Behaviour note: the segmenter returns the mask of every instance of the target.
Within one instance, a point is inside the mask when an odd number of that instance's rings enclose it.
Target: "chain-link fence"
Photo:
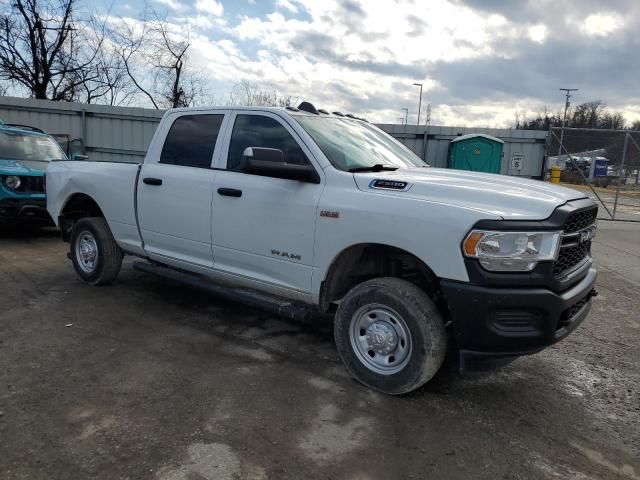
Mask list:
[[[557,166],[561,169],[560,182],[574,188],[581,189],[601,205],[599,217],[605,219],[640,222],[640,131],[551,127],[549,135],[547,169]]]

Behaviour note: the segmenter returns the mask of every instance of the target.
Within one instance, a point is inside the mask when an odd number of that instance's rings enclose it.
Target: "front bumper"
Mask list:
[[[594,289],[597,275],[596,269],[590,266],[583,278],[568,289],[558,294],[546,288],[513,288],[482,286],[467,283],[443,280],[441,286],[449,307],[455,339],[461,354],[461,359],[488,360],[501,359],[535,353],[563,339],[579,326],[589,313],[591,306],[591,298],[597,294]]]
[[[17,221],[21,222],[26,221],[44,223],[53,223],[49,215],[46,208],[46,199],[42,198],[34,199],[29,199],[5,198],[0,201],[0,222]]]

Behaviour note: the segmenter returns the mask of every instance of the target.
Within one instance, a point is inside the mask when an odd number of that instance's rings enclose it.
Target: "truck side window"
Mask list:
[[[187,115],[177,118],[171,126],[164,143],[160,158],[160,163],[210,169],[215,146],[224,115],[214,115],[204,114],[202,115]]]
[[[237,115],[235,122],[230,143],[227,161],[227,170],[243,172],[242,154],[247,147],[255,147],[279,149],[283,151],[286,163],[301,165],[308,164],[308,159],[296,141],[283,125],[274,119],[259,115]]]

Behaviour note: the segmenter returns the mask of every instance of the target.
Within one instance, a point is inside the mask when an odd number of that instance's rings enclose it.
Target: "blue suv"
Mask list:
[[[5,124],[0,121],[0,224],[13,221],[24,221],[49,223],[51,220],[46,210],[45,181],[45,172],[49,162],[68,158],[53,138],[36,128]]]

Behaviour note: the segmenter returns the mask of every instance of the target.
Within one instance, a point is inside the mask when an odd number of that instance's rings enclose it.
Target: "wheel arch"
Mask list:
[[[59,218],[59,226],[64,240],[69,241],[73,226],[79,219],[87,217],[105,217],[104,213],[95,199],[89,195],[79,192],[75,192],[66,199],[60,211]]]
[[[438,278],[430,267],[414,253],[401,248],[382,243],[358,243],[345,248],[334,257],[320,286],[320,308],[327,313],[333,311],[337,302],[354,286],[370,279],[385,276],[405,279],[416,285],[424,291],[439,305],[442,300]]]

